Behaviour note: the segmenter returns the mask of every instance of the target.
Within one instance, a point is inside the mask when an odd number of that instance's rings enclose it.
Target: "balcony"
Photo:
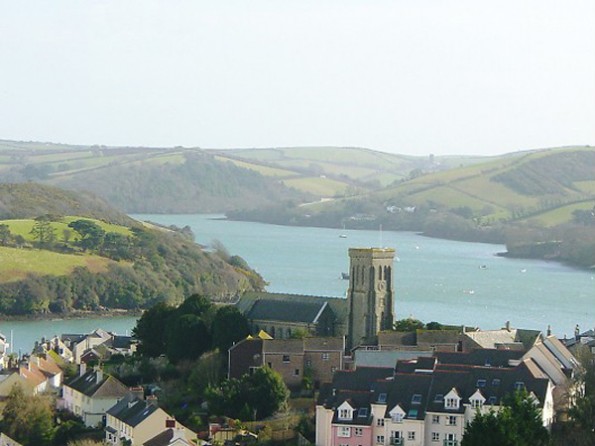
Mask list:
[[[398,437],[391,437],[390,440],[390,445],[393,446],[403,446],[404,444],[404,438],[402,437],[396,438]]]
[[[459,441],[457,440],[446,440],[446,438],[443,442],[443,446],[457,446],[459,445]]]

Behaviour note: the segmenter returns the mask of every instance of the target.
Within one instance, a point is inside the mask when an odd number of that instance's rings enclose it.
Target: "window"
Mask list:
[[[401,413],[396,413],[392,415],[392,421],[396,423],[402,423],[403,421],[403,414]]]
[[[491,396],[490,398],[489,396],[488,403],[490,405],[495,405],[497,402],[497,397],[493,396]]]
[[[341,426],[338,430],[338,437],[350,437],[351,435],[351,429],[350,427]]]
[[[379,444],[384,444],[384,435],[377,435],[376,438],[376,443]]]
[[[387,393],[380,393],[378,397],[378,403],[386,403],[387,395]]]
[[[420,394],[414,394],[412,397],[411,403],[414,404],[420,404],[422,400],[422,395]]]
[[[360,408],[358,411],[358,417],[366,418],[368,415],[368,408]]]
[[[326,360],[325,361],[329,360],[330,355],[328,354],[330,353],[322,353],[321,356],[322,360]]]
[[[362,436],[363,434],[363,429],[358,427],[357,427],[355,428],[354,429],[354,436]]]
[[[290,356],[288,355],[283,355],[282,359],[283,361],[283,363],[289,363],[290,361]]]
[[[441,403],[444,401],[444,397],[443,394],[436,394],[434,400],[434,402]]]
[[[446,425],[455,426],[457,425],[457,417],[455,416],[448,416],[446,420]]]
[[[415,440],[415,431],[408,431],[408,440]]]
[[[473,408],[481,408],[483,406],[483,402],[481,400],[477,399],[474,399],[470,401]]]
[[[432,432],[431,435],[431,441],[434,442],[438,442],[440,436],[438,432]]]
[[[351,411],[350,409],[340,409],[339,414],[339,419],[350,419],[352,418]]]
[[[439,424],[440,422],[440,416],[438,415],[432,415],[432,424]]]
[[[457,398],[449,398],[445,400],[445,408],[450,409],[458,409],[459,407],[459,399]]]
[[[518,391],[522,390],[526,387],[525,386],[524,382],[520,381],[516,381],[514,385],[514,389]]]
[[[486,385],[486,380],[484,379],[478,379],[476,383],[476,387],[480,388],[484,388]]]
[[[379,418],[378,420],[377,418],[377,423],[376,423],[378,427],[381,427],[385,425],[385,421],[384,418]]]
[[[310,360],[306,360],[305,364],[307,368],[308,367],[311,367],[312,365],[312,361]]]
[[[418,410],[416,409],[410,409],[407,415],[408,418],[416,418],[418,414]]]
[[[495,378],[492,381],[492,386],[497,387],[499,386],[501,381],[499,380],[501,379]]]
[[[295,369],[294,372],[294,376],[299,376],[300,374],[300,369]]]

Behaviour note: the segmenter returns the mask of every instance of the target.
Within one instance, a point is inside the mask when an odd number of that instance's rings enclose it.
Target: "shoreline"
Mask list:
[[[12,315],[0,314],[0,322],[13,322],[54,321],[79,319],[100,318],[142,316],[143,310],[101,310],[99,311],[78,311],[65,314],[52,313],[21,315]]]

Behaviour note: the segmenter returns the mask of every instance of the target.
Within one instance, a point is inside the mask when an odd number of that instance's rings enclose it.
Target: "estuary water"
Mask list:
[[[578,270],[553,262],[503,258],[495,255],[506,250],[503,245],[460,242],[428,238],[409,232],[398,232],[280,226],[249,222],[227,221],[216,215],[174,215],[144,214],[131,217],[165,225],[190,226],[198,243],[209,246],[215,239],[222,242],[231,254],[240,255],[269,282],[267,291],[299,294],[344,297],[349,282],[341,279],[341,273],[348,271],[350,247],[389,247],[397,249],[394,267],[395,285],[395,312],[398,319],[411,316],[426,322],[434,321],[493,329],[502,327],[507,320],[515,327],[545,330],[550,324],[554,334],[561,336],[573,334],[575,324],[586,330],[595,326],[595,272]],[[13,337],[13,351],[30,351],[34,341],[41,337],[62,333],[88,332],[98,327],[124,334],[135,326],[135,317],[115,317],[48,321],[0,322],[0,332]]]

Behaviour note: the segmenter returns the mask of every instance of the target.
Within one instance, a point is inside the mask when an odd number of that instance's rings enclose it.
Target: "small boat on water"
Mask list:
[[[347,235],[345,234],[341,234],[340,233],[339,238],[347,238]]]
[[[342,272],[341,275],[341,279],[344,280],[349,280],[350,278],[350,277],[349,273]]]

